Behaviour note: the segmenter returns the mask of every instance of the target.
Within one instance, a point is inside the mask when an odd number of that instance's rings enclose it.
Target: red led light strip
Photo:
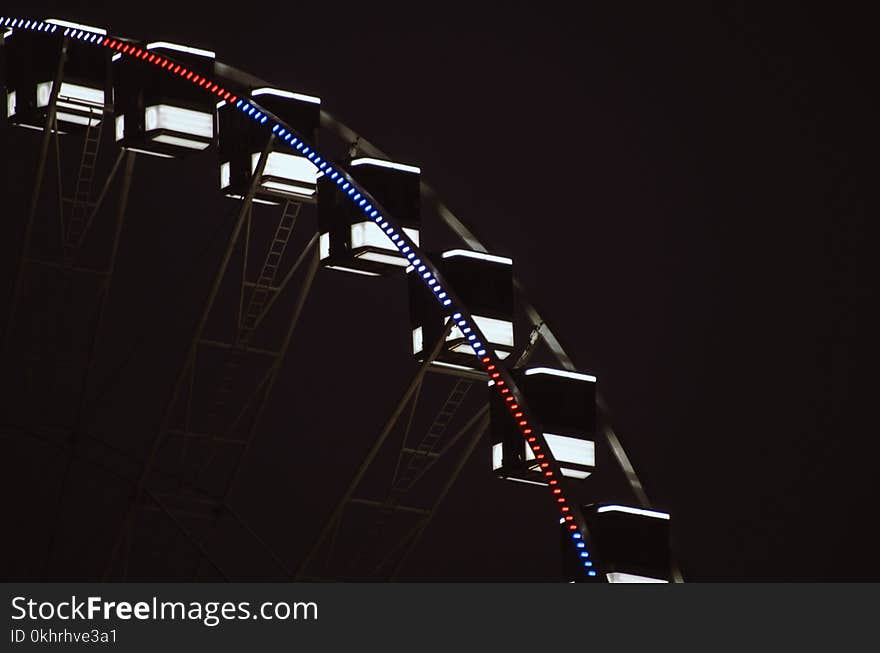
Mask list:
[[[558,464],[552,455],[543,435],[540,431],[536,432],[532,426],[532,421],[526,416],[526,412],[514,396],[510,394],[510,386],[515,387],[515,383],[507,370],[497,364],[491,356],[484,356],[479,359],[488,374],[495,382],[493,387],[503,397],[511,416],[523,437],[538,461],[549,490],[554,498],[562,519],[570,532],[585,531],[583,523],[579,524],[570,507],[560,482],[561,474]],[[486,341],[473,320],[472,329],[477,332],[481,342]]]
[[[104,38],[100,45],[115,50],[125,56],[131,56],[141,59],[173,74],[177,74],[182,77],[218,96],[225,101],[232,103],[236,101],[238,97],[217,83],[212,84],[209,80],[190,71],[169,59],[146,50],[113,39],[108,36]]]

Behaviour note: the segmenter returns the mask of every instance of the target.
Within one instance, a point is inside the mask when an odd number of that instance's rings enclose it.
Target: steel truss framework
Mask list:
[[[484,335],[430,260],[368,192],[286,124],[252,100],[239,99],[234,83],[190,75],[185,78],[252,117],[272,135],[257,164],[248,194],[241,200],[233,228],[146,458],[127,461],[126,472],[103,469],[131,488],[126,512],[104,569],[104,578],[127,578],[139,514],[148,511],[162,515],[195,549],[193,577],[198,577],[206,562],[222,579],[227,576],[208,551],[211,534],[219,519],[227,515],[264,549],[283,577],[301,579],[348,578],[349,568],[334,564],[334,549],[347,521],[366,534],[363,547],[346,558],[368,570],[366,577],[395,579],[488,427],[488,404],[467,400],[470,388],[492,375],[530,447],[548,453],[544,468],[554,504],[580,550],[589,549],[589,533],[577,503],[569,502],[566,484],[541,432],[531,430],[531,412],[505,366],[480,345]],[[288,200],[276,211],[274,234],[262,250],[252,239],[254,198],[262,172],[276,139],[296,148],[337,184],[339,190],[377,223],[410,261],[419,260],[428,270],[423,276],[449,317],[448,332],[454,324],[471,326],[480,364],[474,372],[457,372],[432,365],[445,343],[445,332],[417,370],[307,554],[294,569],[287,565],[227,501],[254,438],[319,265],[315,233],[295,255],[288,249],[303,205]],[[0,26],[54,33],[63,28],[65,38],[44,126],[36,178],[4,346],[8,351],[31,259],[31,238],[50,142],[54,139],[59,171],[60,263],[53,264],[69,273],[119,168],[124,171],[109,262],[100,275],[98,316],[93,327],[81,396],[67,443],[58,445],[48,433],[18,426],[9,431],[60,448],[70,464],[75,458],[97,466],[80,445],[83,440],[98,448],[111,446],[83,428],[83,415],[94,356],[118,245],[136,154],[122,150],[95,202],[90,199],[102,123],[87,128],[74,193],[69,199],[61,196],[60,154],[55,110],[68,44],[73,40],[145,60],[150,53],[122,39],[33,20],[0,17]],[[556,335],[527,298],[522,284],[514,280],[517,297],[533,329],[513,367],[523,366],[542,342],[564,369],[576,369]],[[600,396],[601,430],[641,507],[652,505],[609,421],[607,407]],[[422,199],[471,250],[487,252],[485,244],[439,200],[434,190],[422,181]],[[395,456],[394,473],[380,496],[363,496],[363,479],[381,454]],[[323,110],[320,126],[370,156],[388,159],[387,155]],[[209,337],[208,324],[224,310],[216,302],[221,287],[233,283],[237,286],[238,307],[219,318],[229,326],[223,337]],[[260,341],[260,328],[271,316],[286,324],[281,340],[267,345]],[[441,384],[442,403],[432,409],[422,391],[429,377]],[[151,55],[148,61],[181,78],[187,71],[170,58]],[[292,291],[296,299],[291,310],[278,317],[281,296]],[[209,359],[222,373],[207,375],[200,371]],[[399,437],[399,446],[389,446],[394,433]]]

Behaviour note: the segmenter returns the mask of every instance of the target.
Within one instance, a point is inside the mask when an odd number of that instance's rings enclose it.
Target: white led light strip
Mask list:
[[[615,505],[608,505],[597,508],[597,513],[614,512],[620,512],[643,516],[668,520],[670,519],[670,515],[668,513],[625,506]]]
[[[146,44],[146,50],[159,49],[170,50],[210,58],[216,58],[216,52],[191,47],[168,42],[161,41]]]

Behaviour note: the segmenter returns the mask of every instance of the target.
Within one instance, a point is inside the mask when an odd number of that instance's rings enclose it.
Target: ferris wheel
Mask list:
[[[214,51],[167,41],[142,39],[64,20],[1,16],[5,136],[11,145],[36,157],[30,188],[14,188],[26,212],[2,344],[5,398],[2,419],[5,442],[18,438],[53,448],[63,460],[49,504],[42,571],[65,546],[59,533],[76,465],[87,465],[118,499],[106,537],[95,543],[94,577],[117,580],[138,577],[142,557],[152,557],[152,569],[185,550],[191,577],[248,578],[250,571],[234,572],[212,552],[222,524],[230,522],[271,567],[275,578],[302,580],[373,580],[406,578],[407,564],[474,452],[484,452],[485,474],[545,496],[547,519],[558,523],[563,580],[582,582],[680,582],[669,548],[669,514],[654,509],[612,425],[594,374],[578,369],[515,275],[516,259],[495,251],[443,203],[412,161],[397,161],[323,109],[320,98],[273,84],[220,61]],[[346,476],[328,511],[300,520],[305,545],[293,560],[230,502],[262,427],[319,277],[333,277],[332,290],[358,294],[367,302],[372,335],[404,330],[408,347],[372,341],[386,356],[413,361],[402,387],[380,381],[357,392],[383,396],[394,405],[379,424],[359,419],[360,431],[347,436],[366,452],[352,470],[319,472],[313,493],[327,496],[326,476]],[[147,425],[147,446],[137,452],[104,439],[91,428],[106,407],[100,401],[126,369],[100,369],[100,353],[114,320],[111,298],[120,288],[116,274],[127,217],[141,208],[131,203],[133,178],[141,167],[174,180],[200,175],[190,184],[207,211],[222,216],[202,241],[206,249],[226,238],[172,375],[156,377],[158,417]],[[327,324],[325,339],[312,337],[308,344],[325,363],[338,411],[347,411],[346,367],[358,363],[332,359],[333,338],[359,327]],[[322,466],[321,453],[304,445],[285,464],[291,469]],[[626,486],[629,502],[609,501],[602,493],[603,476]],[[164,534],[166,547],[138,546],[143,529]],[[174,199],[157,187],[157,204],[173,212]],[[196,252],[188,268],[203,266]]]

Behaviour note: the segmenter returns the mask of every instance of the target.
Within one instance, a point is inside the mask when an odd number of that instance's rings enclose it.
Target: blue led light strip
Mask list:
[[[585,521],[578,506],[568,502],[559,465],[553,456],[542,431],[531,429],[535,423],[510,373],[501,365],[476,322],[433,264],[380,204],[343,169],[334,167],[288,125],[250,99],[239,98],[218,84],[186,69],[172,59],[156,55],[118,39],[77,28],[65,27],[63,36],[115,50],[124,56],[139,58],[221,97],[310,161],[337,185],[339,191],[380,227],[399,252],[413,265],[424,283],[444,310],[461,330],[469,329],[467,338],[480,363],[495,382],[493,388],[501,397],[511,412],[511,416],[538,461],[555,504],[561,515],[561,522],[567,525],[571,537],[589,577],[596,577],[584,537],[587,533]],[[41,21],[0,17],[0,26],[54,34],[62,26]]]

